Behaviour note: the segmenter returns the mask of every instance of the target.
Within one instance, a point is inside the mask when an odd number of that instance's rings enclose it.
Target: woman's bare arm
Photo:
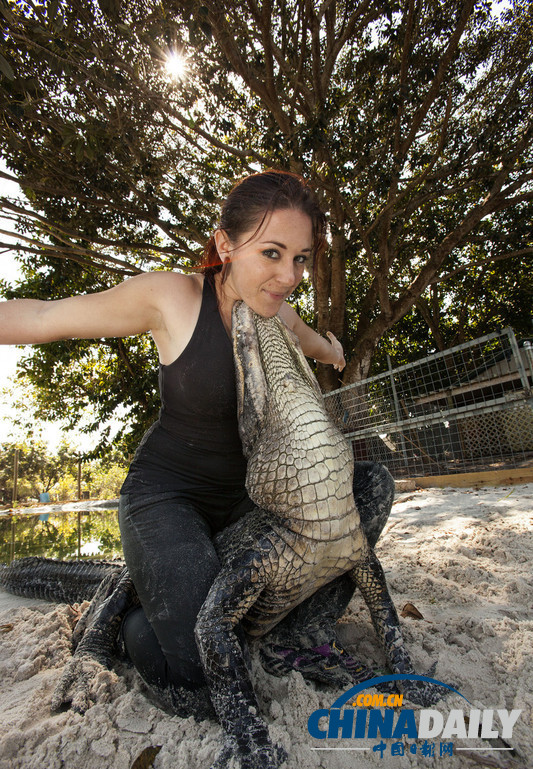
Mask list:
[[[70,338],[94,338],[127,336],[159,329],[163,321],[161,310],[169,287],[188,279],[176,273],[155,272],[135,276],[112,288],[103,292],[50,301],[23,299],[0,302],[0,344],[35,344]]]
[[[282,318],[298,337],[304,354],[322,363],[333,365],[338,371],[342,371],[346,365],[342,345],[331,332],[326,332],[330,340],[329,342],[304,323],[293,308],[284,303],[281,308],[279,314]]]

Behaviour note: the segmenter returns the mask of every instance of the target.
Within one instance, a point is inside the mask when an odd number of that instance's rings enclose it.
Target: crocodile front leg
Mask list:
[[[101,671],[111,667],[115,649],[115,644],[121,621],[129,607],[138,605],[138,598],[127,568],[125,566],[118,576],[111,576],[103,582],[87,614],[82,617],[83,623],[82,630],[74,633],[75,652],[65,667],[53,693],[51,707],[53,711],[59,710],[65,706],[69,706],[77,712],[83,713],[90,707],[94,680]]]
[[[388,663],[393,673],[400,674],[414,674],[415,671],[404,641],[397,612],[390,596],[381,564],[372,549],[368,547],[367,553],[350,573],[360,591],[369,609],[374,628],[387,657]],[[446,689],[426,681],[404,681],[398,684],[400,689],[412,702],[426,707],[440,700],[446,693]]]
[[[226,767],[232,758],[241,769],[276,769],[286,758],[285,751],[271,742],[266,724],[259,716],[259,708],[245,660],[245,654],[234,629],[255,602],[270,580],[278,559],[271,538],[265,534],[249,546],[232,555],[230,562],[224,565],[213,585],[199,613],[195,630],[197,643],[212,701],[220,722],[226,733],[226,742],[212,769]]]

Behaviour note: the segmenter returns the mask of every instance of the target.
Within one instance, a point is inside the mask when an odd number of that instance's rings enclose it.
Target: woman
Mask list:
[[[306,325],[285,301],[300,282],[306,266],[325,246],[325,219],[309,187],[300,176],[283,172],[271,171],[246,177],[233,188],[223,206],[220,223],[205,250],[202,274],[187,275],[164,272],[144,273],[102,293],[53,301],[17,300],[0,303],[0,343],[41,343],[60,339],[134,335],[150,330],[160,355],[161,416],[143,438],[122,489],[119,516],[124,556],[142,606],[128,613],[121,628],[126,651],[145,680],[158,689],[180,687],[193,690],[204,681],[193,633],[196,616],[220,567],[211,541],[214,534],[254,508],[244,489],[246,467],[238,434],[235,383],[231,339],[231,313],[234,302],[242,299],[256,312],[268,318],[278,313],[299,337],[304,354],[341,371],[345,365],[342,347],[331,333],[328,342]],[[373,504],[372,473],[359,477],[360,492]]]

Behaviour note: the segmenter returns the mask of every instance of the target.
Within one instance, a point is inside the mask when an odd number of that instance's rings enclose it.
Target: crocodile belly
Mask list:
[[[307,539],[307,547],[302,546],[306,538],[299,539],[297,548],[288,548],[280,554],[279,567],[275,576],[243,619],[243,625],[246,632],[250,637],[260,637],[270,630],[297,605],[314,593],[322,586],[350,570],[359,559],[364,548],[363,540],[356,535],[343,538],[334,542],[318,543]]]
[[[293,439],[289,446],[286,435],[272,434],[258,446],[256,452],[249,458],[246,485],[250,498],[259,506],[277,514],[300,518],[304,515],[313,518],[324,517],[324,510],[328,509],[328,515],[340,519],[349,507],[353,507],[352,487],[353,465],[351,453],[347,453],[343,436],[322,435],[322,443],[318,445],[302,440],[307,436],[296,433],[301,440]]]

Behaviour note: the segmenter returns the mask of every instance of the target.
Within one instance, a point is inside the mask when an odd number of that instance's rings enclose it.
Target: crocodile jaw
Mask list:
[[[297,338],[279,317],[266,318],[256,315],[245,303],[237,303],[233,310],[233,333],[239,407],[239,426],[245,454],[248,459],[247,488],[250,498],[259,506],[281,517],[294,530],[317,539],[331,539],[355,531],[360,522],[352,496],[353,454],[347,442],[326,413],[320,389],[302,352]]]

